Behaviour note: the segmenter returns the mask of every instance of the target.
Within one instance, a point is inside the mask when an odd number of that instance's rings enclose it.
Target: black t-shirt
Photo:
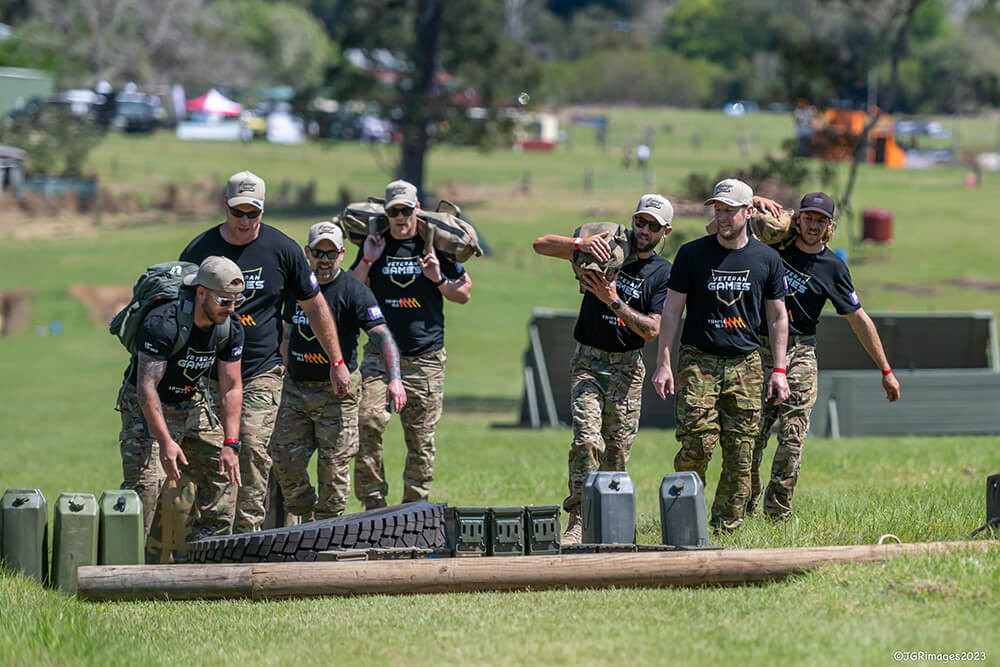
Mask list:
[[[199,387],[199,379],[210,369],[215,367],[216,359],[226,362],[241,360],[244,347],[244,329],[234,314],[231,318],[229,340],[224,350],[217,353],[219,334],[217,325],[205,330],[193,325],[186,344],[176,354],[170,355],[179,336],[177,317],[177,302],[170,302],[153,308],[147,315],[140,326],[137,336],[137,350],[154,360],[167,362],[163,377],[156,387],[162,403],[176,404],[188,399]],[[134,357],[126,372],[127,381],[135,387],[137,380],[137,364]]]
[[[422,272],[418,262],[424,248],[424,240],[418,235],[411,239],[399,240],[386,233],[384,237],[386,242],[382,255],[369,268],[369,280],[371,289],[380,305],[389,328],[402,355],[415,356],[440,349],[444,346],[444,321],[443,296],[440,291]],[[461,264],[447,260],[439,255],[441,274],[448,279],[457,279],[465,273]],[[355,268],[363,255],[363,247],[358,252],[351,269]]]
[[[386,321],[373,294],[368,288],[346,271],[342,270],[333,280],[320,288],[336,322],[340,346],[348,369],[353,372],[357,367],[357,341],[362,328],[367,332]],[[285,320],[292,325],[289,346],[288,371],[293,379],[301,381],[320,381],[329,379],[329,367],[330,361],[313,333],[307,316],[293,298],[286,303]]]
[[[644,339],[627,327],[611,309],[590,292],[585,292],[574,331],[574,337],[578,342],[608,352],[621,352],[641,349],[645,343]],[[624,266],[617,275],[616,286],[619,297],[624,303],[643,314],[660,314],[666,296],[668,280],[671,270],[671,262],[654,253],[651,257],[634,261]]]
[[[848,268],[842,260],[827,248],[816,254],[806,253],[793,244],[779,252],[783,262],[788,291],[785,301],[788,314],[790,334],[805,335],[814,335],[821,314],[827,299],[832,302],[838,314],[846,315],[862,307],[853,286]]]
[[[246,346],[242,369],[243,378],[252,377],[281,363],[280,348],[282,333],[281,311],[284,303],[289,297],[299,300],[312,299],[319,291],[319,285],[300,247],[289,237],[275,228],[261,223],[258,237],[250,243],[240,246],[227,243],[220,234],[221,225],[208,230],[194,239],[181,254],[180,259],[200,264],[207,256],[224,256],[235,262],[243,270],[246,300],[235,313],[245,328]]]
[[[758,332],[762,327],[765,299],[781,299],[786,293],[782,261],[775,250],[752,237],[744,247],[735,250],[724,248],[713,235],[703,237],[682,246],[676,255],[668,283],[669,289],[686,294],[686,314],[681,343],[692,345],[709,354],[736,355],[750,352],[759,346]]]

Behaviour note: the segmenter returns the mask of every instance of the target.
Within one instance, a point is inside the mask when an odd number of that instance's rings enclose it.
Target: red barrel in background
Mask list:
[[[893,219],[892,214],[888,209],[878,208],[869,208],[862,211],[862,221],[863,225],[862,234],[862,240],[869,240],[877,242],[888,242],[892,240],[893,228]]]

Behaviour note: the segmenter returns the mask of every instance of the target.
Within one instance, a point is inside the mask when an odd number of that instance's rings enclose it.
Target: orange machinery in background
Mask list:
[[[867,111],[855,110],[828,109],[814,131],[808,147],[810,156],[830,160],[850,160],[866,123],[870,120]],[[891,116],[883,115],[869,133],[867,162],[881,164],[891,168],[902,168],[905,164],[905,153],[895,140],[895,122]]]

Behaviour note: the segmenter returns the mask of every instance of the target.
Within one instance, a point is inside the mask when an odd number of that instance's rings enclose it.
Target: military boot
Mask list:
[[[582,517],[579,511],[574,511],[569,512],[569,518],[567,523],[567,527],[561,539],[561,544],[581,544],[583,535],[583,526]]]

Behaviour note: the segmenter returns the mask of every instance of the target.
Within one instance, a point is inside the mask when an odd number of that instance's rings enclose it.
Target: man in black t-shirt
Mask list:
[[[433,247],[426,247],[418,231],[417,210],[419,206],[416,187],[406,181],[398,180],[386,185],[385,210],[389,220],[389,230],[380,236],[368,235],[350,270],[356,278],[370,287],[376,297],[401,354],[400,366],[408,403],[399,414],[408,450],[404,472],[403,503],[428,499],[433,479],[433,466],[435,454],[434,433],[442,412],[446,355],[444,344],[444,300],[466,304],[471,294],[471,279],[460,263],[437,257]],[[369,339],[362,365],[362,395],[359,420],[360,448],[355,463],[355,493],[368,509],[385,506],[389,488],[384,474],[382,436],[390,418],[385,397],[388,378],[385,361]]]
[[[195,502],[200,512],[189,539],[230,533],[235,508],[236,490],[240,484],[239,445],[238,437],[242,391],[240,368],[244,341],[243,326],[232,317],[227,338],[221,325],[232,315],[243,288],[243,274],[232,261],[219,257],[208,257],[202,264],[180,299],[154,307],[144,318],[137,333],[137,348],[126,371],[117,406],[121,419],[120,445],[124,480],[120,488],[136,490],[143,505],[144,533],[148,537],[165,479],[180,480],[182,473],[197,485]],[[221,426],[203,391],[200,378],[217,364],[221,391]],[[194,315],[188,332],[178,322],[178,307]],[[147,561],[158,562],[160,555],[147,550]],[[184,344],[178,348],[179,337],[186,336]]]
[[[703,481],[716,442],[721,442],[723,454],[722,472],[712,508],[711,524],[718,530],[735,530],[742,522],[750,489],[750,458],[761,410],[761,397],[779,402],[789,397],[784,365],[787,322],[783,300],[785,289],[781,260],[775,251],[748,235],[747,225],[752,209],[752,188],[736,178],[720,181],[705,204],[713,206],[718,233],[682,245],[675,258],[662,313],[657,366],[652,382],[661,398],[675,390],[669,350],[685,307],[687,311],[682,334],[677,377],[676,436],[682,445],[674,461],[676,471],[696,471]],[[766,383],[758,350],[762,316],[765,312],[776,364]]]
[[[275,474],[280,483],[287,510],[305,521],[343,515],[350,491],[349,461],[358,451],[358,410],[361,393],[361,377],[357,362],[357,341],[362,328],[378,348],[387,366],[389,380],[384,400],[398,412],[406,405],[406,397],[400,377],[399,354],[374,295],[351,274],[340,270],[345,251],[342,229],[333,223],[324,221],[311,226],[305,251],[333,317],[338,324],[339,341],[351,379],[351,389],[345,397],[334,397],[330,391],[328,376],[329,361],[311,329],[309,318],[297,303],[290,300],[285,309],[285,334],[281,349],[288,368],[271,446]],[[311,485],[307,469],[313,453],[317,452],[317,490]]]
[[[330,362],[329,377],[336,395],[345,396],[350,387],[350,376],[340,350],[335,323],[320,291],[316,277],[295,241],[273,227],[262,224],[265,183],[253,173],[244,171],[233,175],[228,182],[225,197],[226,221],[196,237],[181,253],[180,259],[197,263],[210,254],[228,257],[239,265],[244,274],[245,300],[236,313],[245,329],[246,345],[243,360],[243,405],[240,432],[242,443],[240,458],[244,484],[239,493],[234,532],[241,533],[259,530],[265,518],[265,502],[271,463],[268,447],[280,399],[284,368],[279,350],[282,334],[281,310],[289,295],[298,301],[311,320],[313,329]]]
[[[657,194],[642,195],[632,217],[628,253],[634,260],[624,265],[611,282],[597,271],[587,271],[580,279],[584,294],[574,332],[577,345],[571,364],[571,404],[574,436],[569,455],[569,494],[563,505],[569,516],[562,543],[579,543],[582,538],[581,502],[583,485],[588,474],[597,470],[625,472],[632,443],[638,430],[642,384],[646,373],[641,356],[644,343],[657,338],[671,264],[655,252],[655,248],[672,229],[673,208],[667,199]],[[612,255],[605,234],[579,238],[573,238],[551,234],[536,239],[533,246],[536,253],[572,261],[574,250],[589,253],[599,262],[606,262]]]
[[[755,513],[763,490],[764,514],[773,519],[787,518],[792,512],[791,501],[800,470],[804,440],[808,432],[811,411],[817,397],[818,375],[816,352],[816,328],[825,303],[831,301],[837,313],[847,317],[853,331],[882,374],[882,384],[889,402],[897,400],[900,394],[899,384],[890,367],[874,324],[861,306],[846,264],[826,247],[836,227],[833,200],[823,192],[813,192],[802,197],[796,223],[798,234],[794,243],[779,251],[789,292],[785,300],[788,316],[787,375],[791,396],[782,404],[765,404],[753,452],[751,472],[751,494],[747,509],[748,513]],[[759,470],[770,433],[777,420],[778,424],[778,442],[766,491],[762,489]],[[763,334],[760,349],[765,370],[773,367],[769,338]]]

